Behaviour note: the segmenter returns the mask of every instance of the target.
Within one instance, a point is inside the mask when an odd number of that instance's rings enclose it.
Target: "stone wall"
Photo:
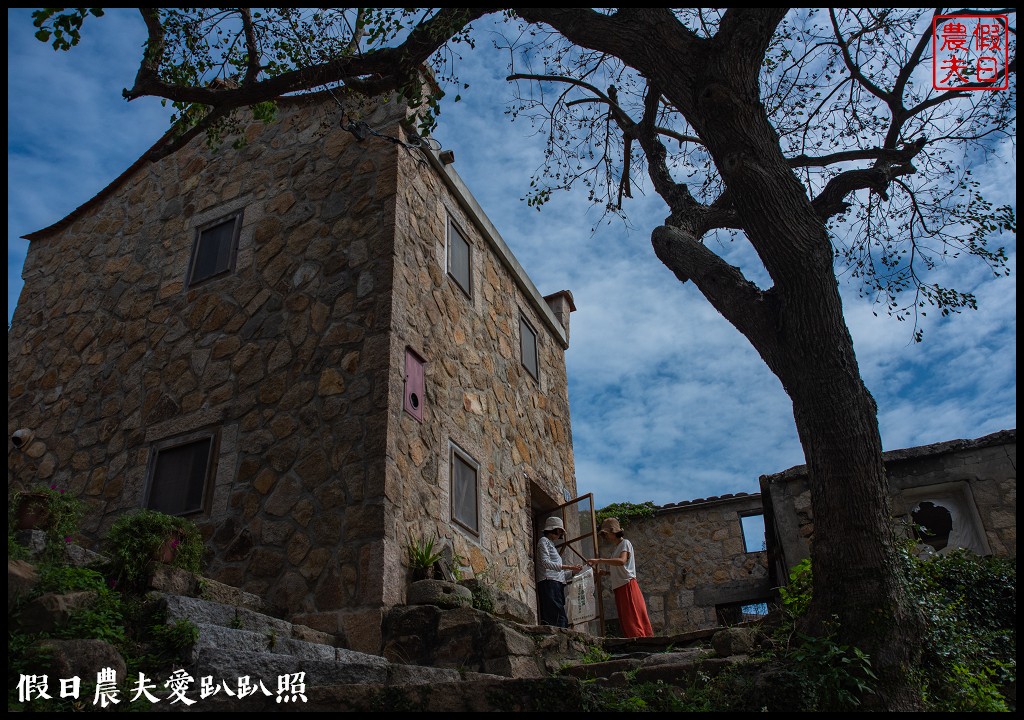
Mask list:
[[[636,555],[637,580],[648,606],[648,612],[656,635],[675,635],[719,626],[716,606],[766,598],[771,594],[768,576],[767,553],[763,550],[747,553],[740,517],[761,513],[760,495],[740,493],[735,495],[695,500],[663,506],[657,509],[653,517],[630,519],[623,531],[633,544]],[[605,589],[603,600],[605,619],[615,617],[614,595]],[[603,555],[610,548],[602,547]]]
[[[972,440],[957,440],[883,453],[883,459],[888,473],[894,518],[902,533],[911,536],[911,513],[922,500],[934,500],[951,508],[959,522],[948,549],[958,545],[970,548],[978,553],[1015,557],[1016,539],[1016,430],[1012,428]],[[766,523],[773,573],[784,582],[793,566],[809,555],[814,528],[805,466],[799,466],[777,474],[761,477],[762,496],[765,500]]]
[[[9,333],[9,433],[28,427],[34,438],[20,448],[9,443],[9,486],[54,484],[82,498],[89,509],[83,533],[96,541],[122,512],[143,506],[155,446],[197,433],[213,433],[215,462],[199,523],[211,553],[206,575],[263,596],[301,623],[347,637],[351,648],[377,650],[382,608],[404,601],[406,543],[413,537],[447,536],[474,568],[506,582],[525,600],[532,600],[529,476],[555,498],[575,489],[564,362],[565,334],[530,282],[496,257],[490,225],[453,192],[421,152],[373,138],[360,142],[342,130],[333,100],[286,101],[273,124],[249,124],[244,148],[211,151],[200,138],[159,163],[137,163],[95,198],[57,224],[33,234],[24,271],[25,285]],[[197,227],[242,210],[237,256],[231,273],[187,287],[186,275]],[[481,464],[481,536],[452,532],[448,494],[448,443],[456,442]],[[477,295],[457,297],[445,270],[445,229],[449,214],[473,245]],[[427,360],[426,416],[422,425],[401,410],[406,346]],[[528,378],[519,361],[519,312],[538,329],[542,382]],[[393,101],[360,114],[376,131],[399,138],[405,110]]]
[[[119,514],[143,505],[153,444],[205,430],[215,433],[215,474],[199,522],[211,553],[207,575],[255,593],[329,631],[351,631],[359,623],[338,622],[337,608],[379,608],[382,579],[378,557],[385,523],[382,477],[385,439],[396,173],[394,145],[356,142],[323,106],[283,106],[278,123],[249,125],[245,149],[211,152],[200,139],[158,163],[139,165],[68,221],[33,235],[24,273],[25,285],[12,325],[9,343],[9,428],[32,427],[36,440],[24,453],[9,453],[10,479],[16,483],[51,482],[83,498],[90,508],[84,530],[92,539],[102,536]],[[185,280],[197,226],[239,210],[244,214],[233,272],[189,287]],[[380,110],[371,120],[382,126],[389,118]]]
[[[512,257],[499,235],[450,167],[436,164],[424,169],[422,157],[403,153],[400,157],[395,283],[391,353],[391,412],[388,439],[387,496],[399,508],[388,534],[398,552],[413,538],[438,536],[450,543],[472,573],[534,610],[532,490],[545,496],[551,506],[576,492],[565,363],[568,316],[564,327]],[[480,531],[477,535],[451,519],[451,446],[455,444],[478,464]],[[425,393],[422,423],[402,409],[404,380],[403,359],[408,347],[425,361]],[[471,292],[469,297],[446,271],[446,244],[452,224],[471,246]],[[538,379],[523,367],[520,349],[520,317],[536,329],[539,360]],[[393,586],[404,593],[404,571],[395,561]]]
[[[656,635],[672,635],[716,627],[723,622],[716,611],[719,607],[773,599],[775,589],[787,581],[790,568],[808,555],[814,529],[805,466],[761,478],[762,492],[700,499],[659,507],[651,518],[631,519],[624,529],[636,552],[638,582],[646,600]],[[938,552],[947,552],[957,547],[969,547],[979,553],[1016,557],[1016,430],[1006,430],[974,440],[958,440],[884,453],[893,501],[894,520],[909,537],[913,510],[926,500],[951,509],[955,525],[948,544]],[[741,518],[762,515],[765,526],[765,550],[746,552]],[[604,614],[612,634],[617,630],[614,596],[606,589],[603,594]]]

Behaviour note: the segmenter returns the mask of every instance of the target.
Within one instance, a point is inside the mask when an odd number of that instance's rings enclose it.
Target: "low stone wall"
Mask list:
[[[631,519],[624,529],[635,549],[638,582],[647,602],[649,615],[656,635],[674,635],[718,626],[716,606],[766,597],[770,592],[766,551],[746,552],[740,517],[761,513],[760,494],[740,494],[700,499],[660,507],[651,518]],[[610,590],[604,589],[603,602],[608,634],[614,634],[617,627],[614,597]]]

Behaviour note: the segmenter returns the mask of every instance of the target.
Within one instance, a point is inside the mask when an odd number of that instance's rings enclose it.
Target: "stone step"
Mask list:
[[[715,656],[713,651],[700,648],[691,648],[676,652],[645,653],[634,653],[629,657],[616,657],[606,661],[574,665],[562,668],[561,673],[584,680],[613,679],[628,673],[639,679],[641,675],[654,676],[660,679],[673,675],[691,674],[694,667],[710,661]]]
[[[279,677],[304,673],[303,682],[308,686],[341,685],[418,685],[498,678],[502,676],[453,669],[393,663],[381,656],[362,653],[333,645],[333,636],[251,610],[204,599],[166,594],[161,599],[166,609],[167,621],[188,620],[197,626],[200,635],[189,656],[187,670],[195,679],[211,676],[216,685],[226,681],[231,688],[240,678],[248,675],[254,685],[261,679],[268,691],[275,692]]]
[[[351,653],[335,659],[313,659],[265,650],[243,650],[235,648],[223,648],[207,644],[199,644],[195,649],[192,663],[186,668],[193,678],[212,676],[215,684],[227,682],[229,686],[236,684],[239,678],[249,676],[254,685],[261,680],[269,691],[276,692],[279,678],[283,676],[297,676],[302,673],[303,682],[308,686],[343,684],[385,684],[388,678],[389,664],[384,658],[358,653]]]
[[[206,623],[196,623],[199,631],[199,639],[193,648],[192,661],[197,659],[201,651],[212,649],[228,652],[263,652],[287,655],[312,661],[336,662],[341,660],[341,654],[351,652],[333,646],[287,637],[279,637],[273,632],[267,633],[227,627]]]
[[[251,651],[206,646],[197,648],[196,657],[187,669],[194,678],[212,676],[216,684],[227,682],[229,686],[236,685],[238,678],[248,676],[254,685],[261,679],[268,691],[277,692],[278,679],[284,676],[294,677],[301,673],[303,683],[308,687],[343,685],[424,685],[442,682],[457,682],[469,679],[494,678],[501,677],[477,673],[463,673],[455,669],[393,664],[381,657],[340,649],[336,658],[332,660],[319,659],[315,660],[265,650]]]
[[[245,630],[267,638],[274,638],[278,640],[292,639],[334,647],[337,641],[333,635],[300,625],[244,607],[229,605],[213,600],[166,593],[156,594],[165,608],[168,624],[180,619],[189,620],[197,625],[219,626],[223,628]]]

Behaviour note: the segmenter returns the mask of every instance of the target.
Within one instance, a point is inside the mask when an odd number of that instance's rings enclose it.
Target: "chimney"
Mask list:
[[[569,337],[570,317],[570,313],[576,310],[571,292],[567,290],[563,290],[543,297],[559,322],[565,330],[567,342]]]

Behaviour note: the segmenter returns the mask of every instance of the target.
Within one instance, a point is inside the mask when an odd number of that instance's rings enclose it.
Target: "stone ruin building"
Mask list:
[[[9,488],[52,483],[86,502],[85,536],[95,542],[124,512],[145,506],[195,519],[211,554],[204,574],[267,598],[301,624],[336,634],[355,650],[378,651],[382,613],[406,599],[409,543],[437,537],[469,572],[486,577],[526,622],[536,621],[532,559],[536,519],[576,495],[565,361],[573,299],[568,290],[542,296],[447,161],[417,137],[406,106],[393,100],[361,108],[361,119],[376,135],[361,139],[343,129],[337,98],[320,94],[284,100],[275,123],[250,122],[242,131],[245,147],[211,149],[201,136],[161,161],[139,160],[92,199],[55,224],[30,234],[23,289],[9,332],[9,438]]]
[[[814,527],[805,465],[760,478],[761,493],[738,493],[669,504],[656,508],[653,517],[632,520],[625,530],[637,549],[638,581],[644,593],[656,635],[674,635],[736,623],[763,615],[776,599],[777,589],[787,583],[790,569],[809,555]],[[964,547],[978,554],[1015,557],[1016,539],[1015,491],[1016,485],[1016,430],[1012,428],[972,440],[957,440],[883,453],[889,479],[894,521],[906,537],[916,537],[922,552],[946,553]],[[614,603],[606,592],[604,602],[605,618],[614,614]]]

